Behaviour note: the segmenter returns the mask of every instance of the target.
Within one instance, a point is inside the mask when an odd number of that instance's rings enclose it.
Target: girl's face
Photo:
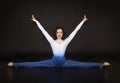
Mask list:
[[[56,34],[57,39],[62,39],[63,35],[63,30],[61,29],[57,29]]]

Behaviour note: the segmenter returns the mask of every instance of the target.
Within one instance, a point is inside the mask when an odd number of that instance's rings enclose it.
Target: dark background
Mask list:
[[[82,19],[83,15],[86,14],[88,21],[84,23],[82,27],[75,37],[69,45],[66,52],[66,57],[78,60],[84,58],[84,60],[90,58],[90,60],[95,60],[102,57],[102,59],[119,61],[120,60],[119,55],[120,57],[120,41],[119,34],[120,36],[119,17],[119,11],[118,2],[111,0],[113,1],[101,0],[17,0],[11,1],[3,0],[5,1],[1,1],[0,6],[0,22],[0,54],[0,58],[1,60],[6,59],[12,60],[19,59],[26,60],[33,59],[37,60],[51,58],[52,56],[52,52],[51,48],[49,44],[43,35],[34,22],[31,21],[31,15],[34,14],[35,16],[52,37],[54,31],[57,26],[61,26],[64,28],[65,32],[65,37],[66,37],[74,30],[77,25]]]

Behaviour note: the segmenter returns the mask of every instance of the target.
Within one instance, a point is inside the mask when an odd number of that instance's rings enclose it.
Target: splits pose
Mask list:
[[[53,39],[47,32],[39,22],[34,16],[33,14],[32,16],[32,21],[36,23],[38,27],[42,32],[45,37],[48,41],[49,42],[53,52],[53,57],[50,59],[40,61],[34,62],[10,62],[9,61],[8,66],[21,67],[101,67],[110,65],[110,63],[108,62],[99,63],[97,62],[98,63],[94,62],[82,62],[71,60],[65,58],[65,52],[68,45],[80,29],[84,22],[88,20],[86,17],[86,15],[83,16],[83,19],[74,30],[67,38],[63,40],[63,34],[64,36],[63,29],[60,27],[58,27],[56,31],[56,39]]]

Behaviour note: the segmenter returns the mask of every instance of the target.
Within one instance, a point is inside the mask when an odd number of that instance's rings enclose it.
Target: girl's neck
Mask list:
[[[55,39],[58,41],[62,41],[62,39]]]

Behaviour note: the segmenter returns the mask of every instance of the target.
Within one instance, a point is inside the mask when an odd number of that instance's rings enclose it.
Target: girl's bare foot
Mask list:
[[[111,64],[108,62],[104,62],[105,67],[106,66],[109,66]]]
[[[13,62],[10,62],[6,65],[10,66],[13,66]]]
[[[103,68],[105,66],[109,66],[111,64],[108,62],[104,62],[104,66],[100,66],[100,68]]]

